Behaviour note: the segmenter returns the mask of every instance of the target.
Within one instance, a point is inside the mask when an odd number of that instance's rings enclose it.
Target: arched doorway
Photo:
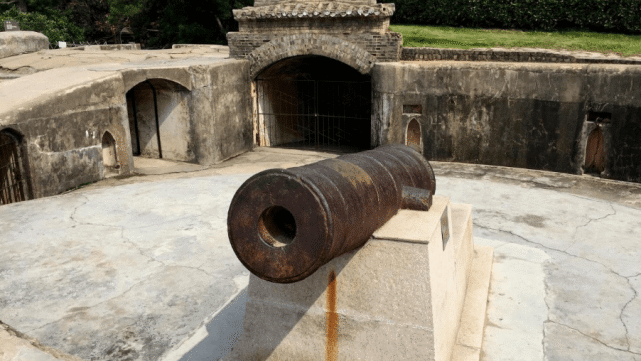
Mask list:
[[[411,147],[417,151],[421,153],[423,152],[422,143],[422,137],[421,128],[419,122],[415,119],[411,119],[407,126],[406,133],[406,145]]]
[[[18,202],[26,200],[30,198],[29,191],[29,186],[25,163],[24,155],[22,151],[22,136],[16,132],[5,129],[0,132],[0,204],[6,204]]]
[[[310,148],[333,151],[358,151],[370,148],[371,116],[371,81],[369,75],[364,75],[347,65],[335,60],[320,56],[299,56],[284,59],[273,64],[261,72],[255,79],[256,95],[255,133],[257,144],[263,146],[280,146]]]
[[[195,155],[191,139],[191,120],[188,102],[190,94],[189,90],[177,83],[163,79],[151,79],[139,83],[126,93],[133,155],[149,158],[158,158],[189,162],[195,162]]]
[[[114,138],[110,132],[106,131],[102,138],[102,146],[103,164],[105,171],[105,177],[113,176],[118,174],[119,165],[117,159],[116,147],[116,143]]]

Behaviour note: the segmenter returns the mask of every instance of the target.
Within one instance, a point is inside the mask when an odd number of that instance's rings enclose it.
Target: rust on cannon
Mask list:
[[[240,261],[253,273],[261,278],[272,282],[289,283],[304,279],[333,258],[360,247],[370,238],[374,231],[386,222],[402,208],[418,210],[428,210],[435,190],[435,177],[429,162],[419,153],[405,145],[387,145],[372,150],[331,159],[300,167],[285,169],[271,169],[256,174],[244,182],[233,197],[228,214],[228,234],[233,249]]]

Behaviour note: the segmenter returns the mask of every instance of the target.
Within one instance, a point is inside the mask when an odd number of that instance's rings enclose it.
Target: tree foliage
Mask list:
[[[238,26],[232,15],[232,9],[252,5],[254,0],[19,0],[26,3],[29,13],[48,14],[62,14],[83,30],[87,41],[116,43],[120,42],[120,34],[126,28],[134,33],[134,39],[145,47],[158,48],[168,47],[176,43],[197,43],[226,44],[226,32],[237,30]]]
[[[84,41],[84,30],[71,22],[67,16],[61,12],[55,9],[48,10],[46,14],[35,12],[26,13],[21,11],[15,6],[10,9],[0,13],[0,22],[7,20],[14,20],[20,22],[20,30],[29,30],[43,33],[44,35],[48,37],[51,44],[57,44],[58,41],[77,42]]]
[[[238,26],[232,15],[232,9],[253,5],[253,0],[0,0],[0,14],[5,18],[10,15],[20,22],[23,29],[40,31],[49,36],[52,44],[59,40],[70,41],[86,41],[119,43],[124,29],[134,32],[134,40],[149,48],[164,48],[176,43],[211,43],[226,44],[226,32],[237,30]],[[396,24],[439,25],[487,28],[504,28],[529,30],[582,29],[596,31],[641,34],[641,0],[390,0],[378,0],[382,2],[395,2],[397,10],[392,20]],[[15,10],[17,5],[22,11]]]
[[[396,24],[438,25],[489,28],[500,28],[530,30],[543,30],[582,29],[594,31],[641,34],[641,0],[635,0],[395,0],[397,10],[392,20]]]
[[[254,0],[156,0],[148,3],[146,9],[137,16],[132,23],[132,29],[138,38],[148,46],[159,48],[167,47],[172,44],[181,43],[226,44],[226,32],[237,30],[238,26],[232,15],[232,9],[251,5]]]

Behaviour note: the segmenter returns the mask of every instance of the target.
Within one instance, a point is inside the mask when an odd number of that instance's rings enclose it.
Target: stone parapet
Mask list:
[[[41,33],[30,31],[12,31],[8,32],[0,32],[0,59],[3,58],[25,53],[37,52],[38,51],[49,48],[49,42],[47,37]]]
[[[628,64],[641,65],[641,57],[622,57],[614,55],[604,55],[599,53],[587,52],[555,51],[556,50],[523,48],[519,49],[487,48],[465,49],[445,49],[437,48],[422,47],[418,48],[402,48],[401,61],[431,61],[444,60],[477,61],[520,62],[573,63],[592,63],[615,64]]]
[[[138,43],[134,44],[113,44],[93,45],[89,45],[82,47],[85,51],[114,51],[137,50],[141,50],[141,45]]]

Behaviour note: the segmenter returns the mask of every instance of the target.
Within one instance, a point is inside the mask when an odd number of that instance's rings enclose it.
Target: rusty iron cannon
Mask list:
[[[435,190],[435,177],[429,162],[419,153],[405,145],[387,145],[371,150],[339,157],[300,167],[285,169],[271,169],[256,174],[244,182],[233,197],[228,214],[228,234],[233,249],[240,261],[255,275],[268,281],[280,283],[290,283],[304,279],[330,260],[365,244],[375,230],[385,223],[401,209],[428,210]]]

